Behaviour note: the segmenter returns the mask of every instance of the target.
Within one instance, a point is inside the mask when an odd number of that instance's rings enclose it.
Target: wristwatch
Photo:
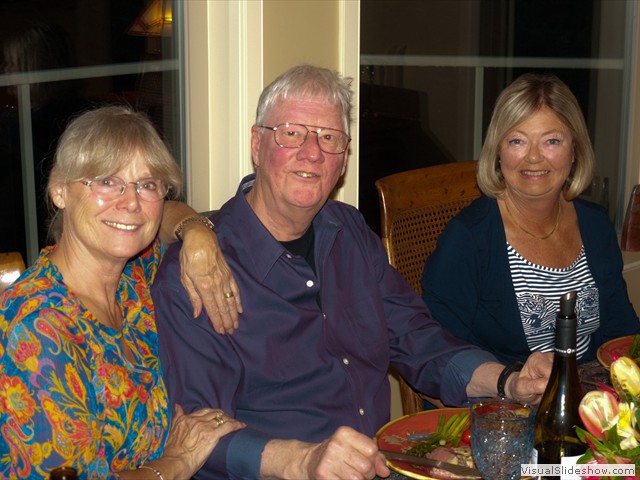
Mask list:
[[[508,378],[512,373],[521,371],[524,365],[521,361],[516,361],[505,367],[499,376],[497,384],[497,392],[498,396],[503,398],[506,397],[505,386],[506,382]]]
[[[185,227],[191,223],[198,222],[202,223],[206,226],[212,231],[216,228],[209,218],[201,215],[196,215],[187,218],[180,223],[176,229],[174,233],[177,238],[182,241],[182,233]]]

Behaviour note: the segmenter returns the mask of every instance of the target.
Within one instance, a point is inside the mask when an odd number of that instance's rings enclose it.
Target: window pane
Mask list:
[[[0,187],[0,224],[10,226],[10,234],[0,236],[0,251],[19,250],[28,262],[33,261],[38,249],[46,244],[48,216],[45,205],[45,188],[58,137],[72,116],[85,109],[109,103],[126,103],[148,114],[180,161],[179,113],[177,89],[178,57],[171,26],[172,2],[168,0],[22,0],[18,2],[1,2],[0,7],[0,39],[2,43],[0,81],[0,150],[4,171]]]
[[[618,220],[626,205],[617,205],[617,188],[625,188],[618,178],[625,154],[623,124],[626,106],[625,80],[628,76],[625,46],[627,2],[599,0],[535,1],[519,0],[361,0],[361,124],[359,205],[369,224],[379,232],[379,207],[374,182],[376,178],[400,171],[444,162],[477,159],[495,100],[500,91],[517,76],[528,71],[555,73],[573,90],[583,110],[596,153],[597,165],[593,188],[584,196],[608,206],[612,220]]]

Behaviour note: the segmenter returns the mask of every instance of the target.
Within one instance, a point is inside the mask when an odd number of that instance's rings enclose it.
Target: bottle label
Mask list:
[[[577,353],[577,349],[569,347],[570,348],[563,349],[556,347],[554,350],[555,353],[561,356],[567,357],[569,356],[576,355]]]

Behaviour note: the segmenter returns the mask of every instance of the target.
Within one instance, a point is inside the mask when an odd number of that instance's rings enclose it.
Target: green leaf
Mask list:
[[[633,338],[632,343],[629,349],[628,355],[629,357],[637,362],[640,360],[640,335],[637,334],[633,336]]]

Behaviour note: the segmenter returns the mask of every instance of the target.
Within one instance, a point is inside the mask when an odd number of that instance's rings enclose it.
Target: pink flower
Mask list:
[[[604,432],[608,430],[615,425],[618,415],[618,401],[616,397],[608,391],[601,391],[597,390],[588,392],[583,398],[579,406],[579,413],[583,423],[588,432],[598,438],[602,438]]]
[[[576,427],[576,431],[581,441],[587,444],[589,451],[581,457],[578,463],[626,464],[631,463],[638,465],[640,461],[640,424],[637,420],[640,416],[640,369],[636,361],[628,357],[620,357],[611,364],[611,380],[615,390],[608,389],[588,392],[583,398],[579,407],[579,413],[585,428]]]

